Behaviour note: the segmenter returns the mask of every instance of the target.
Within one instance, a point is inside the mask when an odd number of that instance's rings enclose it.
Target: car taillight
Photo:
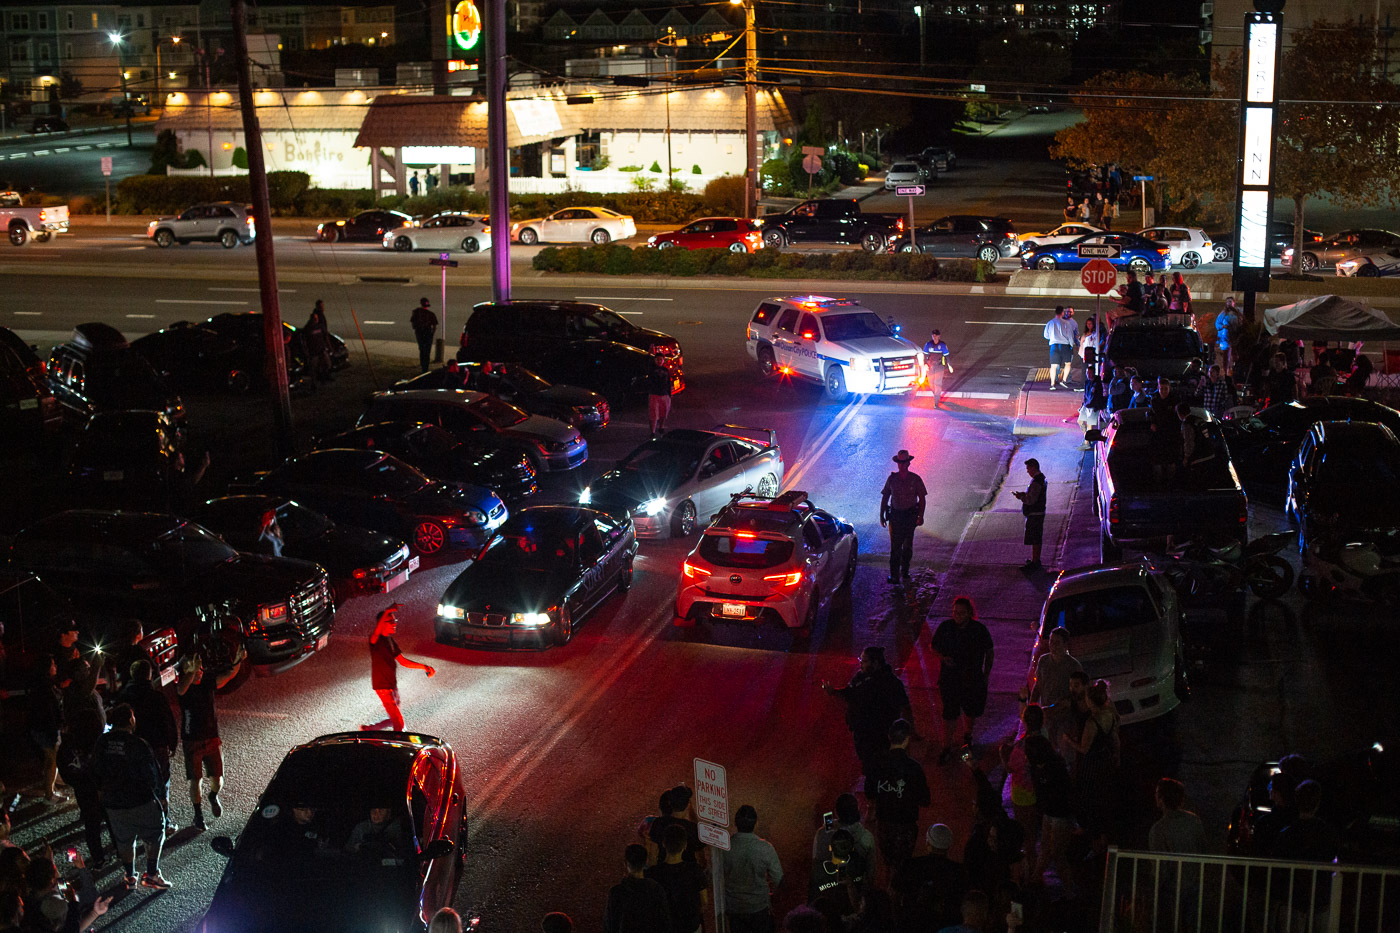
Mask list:
[[[247,226],[252,227],[255,222],[255,218],[250,216],[250,217],[245,218]]]
[[[700,567],[693,565],[686,560],[682,566],[683,575],[687,578],[694,579],[711,575],[710,571]]]
[[[803,575],[803,571],[799,570],[794,572],[769,575],[765,575],[763,579],[767,582],[771,582],[778,586],[796,586],[801,582]]]
[[[1321,234],[1316,234],[1312,236],[1312,242],[1321,242],[1323,238]]]
[[[1238,508],[1237,523],[1243,526],[1247,524],[1248,520],[1248,510],[1247,501],[1243,496],[1239,500]]]
[[[46,219],[46,211],[41,209],[38,216],[41,221]]]
[[[897,220],[896,225],[896,229],[901,232],[903,232],[905,228],[904,220],[902,217]]]
[[[1159,248],[1157,250],[1158,254],[1164,256],[1169,255],[1171,249],[1167,248]]]
[[[1118,524],[1121,519],[1121,510],[1119,501],[1117,495],[1110,497],[1109,508],[1109,521],[1111,525]]]

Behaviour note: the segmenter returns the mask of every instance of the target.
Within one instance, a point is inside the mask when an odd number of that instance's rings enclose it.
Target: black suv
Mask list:
[[[83,612],[102,618],[141,618],[148,628],[173,626],[182,645],[209,646],[213,669],[232,659],[232,646],[242,641],[250,663],[289,666],[326,645],[335,611],[326,571],[307,561],[240,553],[202,526],[169,514],[94,510],[70,510],[42,519],[17,534],[8,552],[11,567],[36,574]]]
[[[594,387],[587,383],[555,378],[548,368],[536,364],[585,341],[600,340],[631,346],[652,355],[661,354],[678,385],[674,391],[683,388],[683,357],[679,341],[670,335],[636,326],[619,314],[601,305],[578,302],[510,301],[480,303],[475,306],[465,326],[458,360],[521,362],[549,379]]]
[[[262,312],[231,312],[218,315],[201,323],[179,321],[162,330],[139,338],[132,343],[133,350],[145,357],[157,371],[177,385],[191,389],[219,389],[241,394],[266,384],[265,365],[266,356]],[[309,362],[300,330],[283,321],[288,379],[293,385],[309,376]],[[338,336],[331,334],[329,347],[333,370],[349,366],[349,351]]]
[[[62,427],[62,410],[47,381],[44,366],[34,349],[8,328],[0,327],[0,432],[10,437],[35,437],[57,433]]]
[[[185,413],[181,398],[169,390],[164,382],[147,361],[132,349],[120,331],[104,323],[88,323],[77,326],[69,342],[55,346],[51,352],[47,370],[49,387],[63,406],[83,421],[99,411],[145,410],[163,412],[176,426],[184,426]]]
[[[975,257],[991,263],[1004,256],[1014,256],[1019,250],[1019,244],[1010,219],[967,215],[948,215],[930,225],[916,228],[912,245],[908,233],[902,233],[891,241],[890,252],[918,252],[944,257]]]
[[[1117,370],[1132,368],[1148,382],[1164,375],[1174,382],[1203,369],[1209,362],[1211,355],[1192,325],[1190,316],[1169,314],[1153,317],[1132,317],[1121,320],[1112,328],[1101,353]]]

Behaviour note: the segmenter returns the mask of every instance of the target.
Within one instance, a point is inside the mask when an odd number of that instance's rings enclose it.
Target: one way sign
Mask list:
[[[1077,245],[1077,255],[1081,258],[1099,258],[1112,259],[1121,257],[1121,248],[1118,244],[1086,243]]]

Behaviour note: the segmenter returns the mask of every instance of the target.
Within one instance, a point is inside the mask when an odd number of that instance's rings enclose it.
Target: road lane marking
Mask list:
[[[999,325],[1004,326],[1042,327],[1045,325],[1040,322],[1025,322],[1003,321],[979,320],[965,320],[965,324]]]
[[[216,292],[260,293],[260,288],[238,287],[209,287],[207,291]],[[298,289],[278,288],[279,293],[295,293]]]
[[[59,147],[54,150],[55,153],[66,153],[71,151],[71,147]]]
[[[89,150],[93,147],[90,145],[80,145],[76,147],[78,151],[84,151]]]
[[[18,159],[27,157],[28,153],[16,152],[18,153],[11,153],[9,156],[10,159]]]
[[[394,321],[372,320],[365,320],[363,323],[367,325],[393,325],[399,322]]]
[[[870,395],[861,395],[856,401],[849,403],[845,409],[824,432],[818,435],[818,444],[811,454],[800,455],[792,471],[786,471],[781,485],[785,491],[793,489],[811,465],[819,459],[850,422],[858,411],[869,399]]]
[[[249,304],[249,301],[227,300],[174,299],[156,299],[154,303],[161,304],[182,304],[205,305],[228,305],[245,306]]]
[[[37,150],[32,152],[32,155],[37,156],[41,156],[51,154],[50,150],[44,149],[46,150]]]
[[[664,302],[675,301],[671,298],[639,297],[609,296],[593,296],[581,295],[576,297],[577,300],[603,300],[626,301],[641,301]]]
[[[130,313],[125,315],[127,318],[142,319],[152,319],[156,316],[152,314],[138,314]]]
[[[43,312],[31,311],[15,311],[14,314],[21,316],[41,316]]]

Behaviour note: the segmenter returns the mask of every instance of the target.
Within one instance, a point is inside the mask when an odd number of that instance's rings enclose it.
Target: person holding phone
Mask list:
[[[853,793],[843,793],[837,799],[833,810],[823,815],[823,824],[815,833],[812,849],[813,862],[825,857],[829,850],[830,842],[836,831],[843,830],[850,833],[854,842],[855,851],[873,872],[876,847],[874,835],[863,823],[859,802]]]

